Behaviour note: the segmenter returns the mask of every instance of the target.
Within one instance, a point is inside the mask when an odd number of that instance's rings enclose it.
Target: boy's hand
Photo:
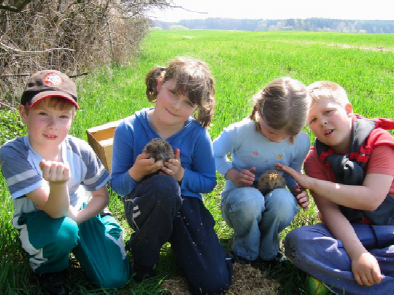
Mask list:
[[[293,177],[293,178],[302,188],[306,189],[310,189],[313,187],[313,183],[314,179],[297,171],[292,168],[282,164],[278,163],[274,165],[277,167],[279,171],[282,171],[289,174],[289,175]]]
[[[356,282],[360,285],[372,286],[374,284],[379,284],[383,278],[378,262],[374,256],[368,252],[364,252],[356,259],[352,260],[352,271]]]
[[[59,162],[42,160],[39,164],[40,168],[42,171],[42,176],[45,180],[50,182],[53,184],[60,184],[64,183],[68,181],[70,177],[70,170],[68,166],[62,162]]]
[[[175,157],[174,159],[170,159],[168,162],[164,162],[164,166],[162,169],[163,173],[169,175],[173,177],[179,182],[181,182],[183,178],[185,170],[184,169],[181,165],[180,155],[180,151],[181,150],[177,149],[174,152]]]
[[[307,208],[309,204],[309,197],[305,189],[302,188],[298,185],[296,185],[292,190],[293,195],[295,196],[297,200],[299,205],[302,207],[304,211],[308,209]]]
[[[129,170],[129,175],[137,182],[138,182],[145,176],[154,173],[159,170],[163,168],[163,162],[162,160],[155,162],[155,160],[147,153],[140,153],[142,154],[138,155],[134,164]]]

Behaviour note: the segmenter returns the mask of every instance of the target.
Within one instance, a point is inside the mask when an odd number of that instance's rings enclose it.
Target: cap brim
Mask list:
[[[68,93],[57,91],[44,91],[39,93],[32,98],[30,102],[32,104],[27,103],[29,109],[30,109],[38,102],[43,99],[50,97],[61,97],[66,99],[73,103],[76,107],[77,109],[81,109],[80,108],[78,104],[71,95],[66,94]]]

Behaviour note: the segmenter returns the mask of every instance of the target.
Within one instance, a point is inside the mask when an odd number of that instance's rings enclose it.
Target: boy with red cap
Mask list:
[[[67,294],[65,273],[69,266],[69,254],[73,253],[88,276],[94,283],[105,288],[118,288],[123,286],[129,278],[129,265],[122,236],[123,230],[109,212],[104,210],[109,202],[109,195],[106,184],[110,176],[92,149],[85,141],[68,135],[71,124],[76,115],[75,109],[79,109],[76,86],[70,78],[61,72],[53,70],[38,71],[29,78],[21,99],[19,111],[23,123],[27,125],[28,135],[9,141],[0,148],[0,160],[2,173],[12,196],[15,209],[13,217],[13,226],[18,229],[22,248],[28,253],[30,265],[37,275],[41,287],[50,294]],[[87,202],[87,191],[92,195]]]

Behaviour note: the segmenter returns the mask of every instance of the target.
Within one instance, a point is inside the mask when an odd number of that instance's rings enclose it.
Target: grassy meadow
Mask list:
[[[192,31],[152,31],[142,45],[138,57],[127,66],[115,66],[109,69],[98,69],[87,77],[77,79],[81,110],[77,114],[70,132],[74,136],[87,140],[86,129],[129,116],[140,109],[151,105],[145,97],[144,79],[147,72],[156,65],[166,66],[170,60],[178,56],[186,56],[201,59],[208,63],[216,82],[216,106],[213,124],[209,130],[212,139],[216,138],[225,127],[250,115],[252,103],[251,97],[269,82],[279,77],[288,76],[299,80],[307,85],[318,80],[330,80],[338,83],[345,88],[356,112],[368,117],[394,118],[394,44],[392,34],[364,34],[288,32]],[[36,279],[31,274],[25,253],[21,250],[16,230],[12,226],[13,204],[2,175],[0,181],[0,281],[0,294],[40,294]],[[168,245],[164,245],[158,267],[159,276],[136,286],[132,280],[119,291],[108,291],[95,288],[86,281],[76,262],[72,259],[72,294],[163,294],[160,285],[162,281],[182,274]],[[280,294],[305,294],[303,283],[305,275],[287,263],[283,268],[263,272],[264,275],[281,284]],[[224,248],[232,235],[232,230],[224,223],[220,213],[220,192],[224,183],[223,178],[218,174],[218,185],[212,193],[205,195],[204,202],[217,220],[216,229]],[[4,136],[23,134],[24,129],[15,123],[17,113],[0,111],[2,125],[0,129],[1,139],[0,143],[4,143]],[[316,207],[312,204],[306,212],[300,212],[289,228],[282,232],[283,239],[291,228],[313,223],[317,221]],[[115,194],[111,193],[110,207],[125,229],[125,241],[132,234],[123,215],[123,205]],[[310,131],[305,128],[313,143],[314,138]]]

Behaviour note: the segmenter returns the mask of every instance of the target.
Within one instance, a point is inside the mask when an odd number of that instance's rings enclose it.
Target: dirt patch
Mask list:
[[[279,283],[264,277],[260,270],[249,265],[243,265],[236,263],[233,264],[234,270],[233,279],[232,284],[230,288],[226,293],[227,294],[235,295],[236,294],[248,295],[269,294],[269,295],[278,294],[279,287]],[[176,277],[176,278],[164,281],[161,286],[165,290],[167,290],[168,294],[175,295],[191,295],[188,289],[188,286],[185,277]]]

